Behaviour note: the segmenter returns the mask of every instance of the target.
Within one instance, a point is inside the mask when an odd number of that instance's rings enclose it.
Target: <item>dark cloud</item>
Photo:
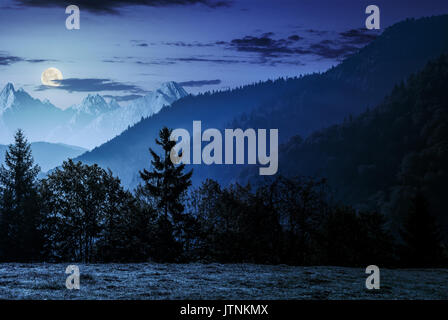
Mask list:
[[[150,45],[144,41],[140,40],[131,40],[132,45],[135,46],[143,47],[147,47]]]
[[[176,63],[175,61],[161,60],[154,60],[152,61],[135,61],[136,64],[143,65],[160,65],[164,66],[167,65],[172,65]]]
[[[102,62],[107,63],[131,63],[141,65],[149,65],[147,66],[156,65],[172,65],[176,63],[175,61],[169,61],[169,59],[155,60],[148,61],[136,60],[139,58],[135,57],[129,56],[127,57],[114,57],[107,59],[103,59]]]
[[[174,41],[166,42],[168,41],[156,43],[147,43],[141,40],[131,40],[134,46],[147,46],[151,45],[154,46],[159,45],[163,45],[177,47],[213,47],[220,44],[224,44],[226,42],[219,42],[213,43],[215,42],[208,43],[204,43],[196,41],[192,42],[178,41]]]
[[[210,8],[227,7],[231,5],[231,0],[78,0],[75,1],[76,5],[82,9],[98,14],[119,14],[119,10],[124,7],[135,6],[163,7],[174,6],[187,6],[200,4]],[[15,0],[15,2],[21,6],[40,7],[65,7],[71,3],[59,0]]]
[[[263,33],[262,36],[263,37],[270,37],[274,36],[275,33],[273,32],[265,32],[267,33]]]
[[[229,42],[220,41],[215,44],[220,45],[230,50],[234,50],[241,52],[253,53],[257,55],[256,57],[245,61],[245,62],[255,64],[263,64],[273,66],[280,64],[302,65],[303,63],[297,59],[298,56],[311,53],[312,52],[299,43],[303,38],[296,34],[293,34],[286,38],[277,39],[273,38],[274,32],[267,32],[259,36],[246,36],[242,38],[233,39]]]
[[[228,50],[232,50],[240,52],[255,53],[256,56],[243,57],[239,55],[229,56],[222,56],[218,58],[203,56],[197,56],[174,58],[167,58],[166,61],[178,63],[186,62],[189,63],[197,63],[234,64],[264,64],[275,65],[284,63],[297,65],[302,63],[295,59],[287,61],[284,57],[290,57],[299,54],[308,54],[309,52],[302,48],[298,47],[296,43],[303,38],[295,34],[285,39],[273,39],[274,32],[266,32],[258,36],[248,36],[241,38],[237,38],[230,41],[216,41],[212,43],[202,43],[196,42],[188,43],[180,41],[176,42],[166,42],[162,44],[183,47],[204,47],[215,46],[222,47]]]
[[[29,59],[16,56],[10,55],[8,53],[0,51],[0,65],[10,65],[14,63],[22,62],[35,63],[39,63],[46,62],[55,61],[57,60],[47,59]]]
[[[288,37],[288,39],[294,41],[298,41],[302,39],[303,38],[297,35],[292,35]]]
[[[0,65],[8,65],[19,62],[24,61],[24,59],[15,56],[5,55],[0,54]]]
[[[129,101],[137,99],[143,97],[143,95],[140,95],[133,94],[129,95],[120,96],[110,95],[105,95],[102,97],[107,98],[115,99],[118,102]]]
[[[336,38],[332,39],[325,39],[310,45],[309,50],[311,53],[322,58],[331,59],[341,60],[349,55],[356,53],[360,48],[366,45],[375,39],[378,35],[371,32],[371,31],[364,29],[352,29],[347,31],[339,33]]]
[[[208,58],[188,57],[184,57],[182,58],[168,58],[168,60],[174,63],[175,62],[208,62],[220,64],[228,64],[241,63],[248,62],[244,60],[228,59],[220,59]]]
[[[241,59],[225,59],[203,58],[190,57],[176,58],[168,58],[168,60],[178,62],[196,63],[194,62],[203,63],[201,62],[208,63],[221,64],[225,65],[230,64],[260,64],[274,66],[281,64],[298,65],[305,65],[301,62],[296,59],[285,59],[280,56],[272,56],[267,57],[260,57]]]
[[[269,47],[274,45],[275,41],[272,39],[266,36],[258,37],[251,36],[247,36],[241,39],[235,39],[231,41],[231,44],[235,45],[239,48],[254,47]]]
[[[57,60],[49,59],[25,59],[24,61],[31,63],[38,63],[49,62],[53,62]]]
[[[177,41],[173,42],[163,42],[162,44],[170,46],[183,47],[211,47],[215,45],[214,43],[209,43],[191,42],[191,43],[180,41]]]
[[[234,39],[230,41],[217,41],[208,43],[196,42],[187,42],[181,41],[163,42],[160,44],[178,47],[207,47],[222,46],[242,52],[251,52],[260,53],[266,55],[273,55],[276,53],[295,53],[288,46],[303,38],[297,35],[291,35],[289,38],[276,40],[271,37],[275,34],[272,32],[266,32],[258,36],[247,36],[243,38]],[[206,62],[229,63],[239,63],[243,61],[232,61],[221,59],[215,60],[217,59],[187,58],[181,58],[185,61],[192,62]],[[132,41],[136,42],[139,40],[134,40]]]
[[[109,63],[124,63],[124,60],[112,59],[105,59],[103,60],[102,61],[102,62]]]
[[[113,57],[107,59],[103,59],[102,62],[109,63],[122,63],[129,62],[136,59],[136,57],[130,56],[125,56],[121,57],[117,56],[113,56]]]
[[[217,85],[221,84],[221,80],[217,79],[215,80],[192,80],[183,82],[179,82],[180,85],[184,87],[200,87],[208,85]]]
[[[338,33],[319,30],[310,30],[305,30],[306,38],[294,32],[283,37],[275,37],[274,32],[263,32],[259,30],[258,35],[250,35],[228,41],[222,40],[208,43],[176,41],[159,43],[159,44],[180,47],[210,47],[214,46],[234,51],[239,53],[231,56],[222,56],[216,57],[203,55],[197,56],[170,58],[148,61],[142,61],[132,57],[128,59],[114,57],[114,59],[104,60],[104,62],[117,63],[122,63],[128,60],[141,65],[170,65],[178,63],[202,63],[225,64],[257,64],[273,66],[284,64],[295,65],[303,65],[302,56],[308,56],[320,59],[340,60],[356,52],[362,47],[376,38],[376,34],[360,29],[354,29]],[[130,40],[135,45],[145,45],[144,40]],[[241,55],[241,53],[247,53],[250,55]]]
[[[347,56],[356,52],[363,46],[375,39],[377,35],[363,29],[354,29],[336,34],[326,31],[309,29],[305,31],[310,35],[309,39],[305,39],[297,34],[293,34],[285,38],[273,38],[274,33],[270,32],[264,33],[260,36],[248,36],[241,38],[234,39],[229,42],[221,41],[215,43],[224,47],[241,52],[255,53],[258,54],[258,63],[271,65],[282,64],[303,64],[295,58],[305,55],[317,56],[319,58],[340,60]],[[325,35],[326,39],[322,39]]]
[[[318,36],[323,36],[323,35],[328,33],[328,31],[322,30],[310,29],[309,29],[305,30],[305,31],[311,34],[320,35]]]
[[[37,91],[42,91],[50,89],[54,89],[65,90],[69,92],[90,92],[113,91],[125,91],[135,93],[142,93],[146,92],[139,87],[134,85],[131,85],[113,81],[109,79],[102,79],[92,78],[86,79],[72,78],[61,80],[54,80],[52,81],[61,85],[59,86],[48,86],[42,85],[37,88]]]
[[[354,53],[359,50],[359,47],[351,45],[337,45],[335,46],[330,44],[334,42],[330,40],[327,41],[325,40],[318,43],[310,45],[309,53],[313,54],[322,58],[339,60],[349,55]]]
[[[226,44],[229,47],[241,52],[249,52],[258,53],[265,57],[269,56],[274,57],[279,55],[290,54],[294,54],[296,49],[290,46],[297,40],[287,39],[273,39],[271,36],[274,34],[270,32],[271,33],[266,33],[259,37],[253,36],[247,36],[243,38],[235,39]]]
[[[368,43],[375,39],[378,35],[379,34],[375,34],[370,31],[366,29],[351,29],[351,30],[343,32],[340,33],[341,38],[346,41],[352,44],[359,45],[363,45]]]

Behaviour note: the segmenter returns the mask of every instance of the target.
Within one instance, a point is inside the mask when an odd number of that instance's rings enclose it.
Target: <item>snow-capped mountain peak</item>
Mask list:
[[[7,83],[3,89],[2,91],[2,95],[4,92],[8,92],[10,91],[15,92],[15,89],[13,84],[11,83]]]
[[[127,113],[131,114],[134,119],[133,122],[139,121],[143,117],[148,117],[154,114],[159,112],[163,107],[170,105],[177,100],[183,98],[189,94],[180,85],[175,82],[167,82],[162,84],[160,88],[154,91],[150,92],[145,96],[135,100],[128,106],[125,108]]]
[[[171,82],[166,82],[162,84],[160,88],[157,91],[168,96],[168,97],[175,98],[175,100],[182,98],[188,95],[188,94],[181,85],[173,81],[169,81]]]
[[[110,99],[109,104],[110,108],[113,110],[121,108],[121,106],[120,106],[115,98],[111,98],[113,99]]]
[[[114,99],[110,100],[109,104],[111,108],[116,108],[111,111],[103,113],[97,116],[86,126],[82,130],[78,130],[77,134],[73,137],[77,139],[68,143],[79,145],[78,140],[85,141],[86,144],[82,145],[88,148],[92,148],[99,145],[116,136],[131,126],[137,123],[143,118],[149,117],[157,113],[162,109],[188,94],[180,85],[174,82],[169,82],[163,84],[159,89],[155,90],[140,98],[134,100],[126,106],[120,107]]]
[[[103,97],[98,94],[88,94],[87,98],[84,98],[81,104],[70,107],[79,113],[83,113],[91,115],[99,115],[113,110],[120,107],[117,102],[108,104]]]
[[[11,108],[12,104],[14,103],[15,97],[15,89],[12,83],[7,83],[7,84],[3,89],[0,94],[0,115],[4,113],[7,109]]]
[[[16,90],[12,84],[8,83],[0,93],[0,143],[10,143],[10,138],[16,128],[23,128],[27,134],[30,140],[37,140],[51,142],[62,142],[68,144],[91,148],[98,146],[116,136],[142,119],[149,117],[157,113],[162,109],[188,94],[180,85],[174,82],[167,82],[162,84],[160,88],[132,101],[127,106],[122,106],[113,98],[109,99],[97,94],[89,94],[78,104],[72,106],[66,110],[62,110],[52,105],[50,101],[46,99],[42,100],[32,98],[25,90]],[[49,129],[42,131],[44,127]],[[8,126],[4,125],[6,121]]]

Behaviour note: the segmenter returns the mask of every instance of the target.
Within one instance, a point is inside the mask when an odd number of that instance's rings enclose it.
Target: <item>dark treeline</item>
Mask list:
[[[161,153],[150,150],[152,156],[151,169],[140,172],[142,183],[133,193],[123,189],[119,179],[97,165],[89,166],[69,160],[42,179],[38,179],[39,167],[34,165],[30,147],[22,132],[18,131],[5,157],[5,164],[0,167],[0,261],[31,261],[132,262],[147,261],[170,262],[244,262],[269,264],[365,266],[371,264],[412,267],[440,266],[446,264],[445,251],[436,222],[428,210],[427,200],[417,192],[400,234],[392,236],[388,231],[388,220],[377,212],[359,212],[350,207],[334,203],[325,180],[306,177],[286,178],[281,176],[255,189],[248,186],[235,185],[225,188],[213,180],[207,180],[197,189],[191,189],[191,172],[185,172],[184,165],[174,165],[168,157],[174,142],[169,141],[170,129],[163,128],[156,142],[161,148]]]

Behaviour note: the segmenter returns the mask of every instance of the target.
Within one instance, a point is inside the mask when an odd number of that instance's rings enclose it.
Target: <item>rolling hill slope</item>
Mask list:
[[[203,129],[212,127],[220,129],[227,128],[279,128],[280,142],[285,142],[296,134],[306,137],[315,131],[343,121],[350,116],[359,114],[368,108],[379,103],[395,84],[405,79],[411,74],[418,71],[430,60],[448,50],[448,15],[403,21],[385,30],[383,34],[356,54],[348,58],[339,65],[322,74],[314,74],[291,79],[262,82],[229,91],[190,96],[177,101],[170,107],[151,117],[140,122],[111,141],[81,156],[77,159],[87,163],[96,163],[104,167],[108,167],[121,178],[126,186],[133,187],[139,182],[138,171],[149,165],[150,157],[147,149],[155,146],[154,141],[159,130],[164,126],[172,128],[185,128],[191,132],[193,120],[201,120]],[[199,166],[195,165],[194,183],[198,183],[207,177],[214,178],[225,184],[235,180],[241,170],[240,166]]]
[[[31,148],[34,159],[36,164],[38,164],[43,172],[46,172],[62,164],[63,161],[69,158],[75,158],[88,150],[80,147],[61,144],[57,144],[44,142],[36,142],[31,144]],[[4,157],[8,146],[4,145],[0,145],[0,164],[4,163]]]

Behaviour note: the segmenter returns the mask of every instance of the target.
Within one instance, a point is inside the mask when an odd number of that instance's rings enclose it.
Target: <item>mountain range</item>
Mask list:
[[[363,210],[378,210],[393,218],[393,229],[399,230],[401,222],[411,208],[412,198],[416,192],[423,194],[428,201],[431,211],[448,233],[448,221],[446,195],[446,183],[448,178],[448,93],[446,89],[448,81],[448,50],[447,53],[432,61],[418,74],[410,76],[405,82],[396,85],[388,96],[377,106],[364,112],[358,116],[314,133],[305,139],[298,136],[292,138],[280,148],[280,173],[293,176],[304,175],[325,177],[333,191],[335,200],[352,205]],[[249,177],[256,177],[253,172],[246,175]]]
[[[143,118],[149,117],[179,99],[188,95],[181,86],[174,82],[166,82],[158,89],[140,98],[134,100],[127,106],[120,106],[114,98],[108,102],[101,96],[97,94],[89,94],[80,104],[72,106],[64,110],[58,108],[46,100],[33,99],[23,88],[16,90],[12,84],[8,83],[0,93],[0,143],[6,144],[11,143],[15,131],[19,128],[23,129],[26,135],[30,141],[42,141],[54,143],[60,143],[78,146],[89,149],[98,146],[114,137]]]
[[[36,164],[39,165],[42,171],[46,172],[58,166],[65,160],[69,158],[75,158],[88,150],[80,147],[79,147],[62,144],[51,143],[45,142],[35,142],[31,144],[32,154]],[[4,145],[0,145],[0,165],[4,163],[5,153],[9,146]]]
[[[298,140],[305,139],[315,132],[356,116],[380,103],[392,90],[396,84],[403,82],[412,74],[421,70],[427,62],[448,51],[448,15],[417,19],[409,19],[389,27],[375,40],[327,72],[286,79],[271,80],[226,91],[188,96],[175,102],[170,106],[136,124],[110,141],[84,154],[76,159],[91,164],[96,163],[105,168],[109,168],[120,177],[125,185],[131,188],[136,186],[140,181],[138,171],[150,166],[149,146],[157,151],[157,145],[153,142],[162,126],[187,129],[191,133],[193,120],[202,120],[202,130],[209,128],[278,128],[281,143],[288,143],[293,136]],[[249,171],[246,166],[206,165],[187,166],[194,169],[193,180],[194,184],[198,184],[206,178],[213,178],[224,184],[244,180]],[[291,158],[291,163],[297,160]]]
[[[448,14],[429,18],[409,19],[391,26],[367,46],[326,72],[290,78],[265,81],[225,91],[188,95],[182,87],[173,82],[163,84],[161,88],[133,101],[128,106],[121,106],[113,99],[108,102],[100,95],[89,95],[79,104],[64,110],[59,109],[49,102],[34,99],[22,89],[15,90],[13,84],[7,84],[0,94],[0,143],[10,138],[15,128],[23,128],[31,141],[46,141],[47,144],[32,144],[36,160],[46,172],[68,157],[90,164],[97,164],[119,176],[125,186],[131,189],[140,184],[139,171],[150,166],[151,157],[148,148],[161,152],[154,141],[162,127],[183,128],[192,133],[192,121],[201,120],[203,129],[250,128],[279,129],[279,137],[282,145],[279,151],[279,173],[286,175],[310,175],[328,178],[329,184],[335,191],[335,198],[360,208],[375,209],[398,215],[407,210],[400,199],[405,199],[417,188],[423,188],[431,201],[444,210],[441,192],[446,174],[443,163],[446,159],[446,106],[448,102],[439,87],[446,82],[446,58],[427,66],[429,62],[448,52]],[[259,182],[258,167],[243,165],[189,165],[186,170],[194,169],[193,184],[198,185],[207,178],[215,179],[224,185],[235,182]],[[49,145],[60,142],[92,149],[91,151],[60,144]],[[0,154],[5,147],[0,145]]]

